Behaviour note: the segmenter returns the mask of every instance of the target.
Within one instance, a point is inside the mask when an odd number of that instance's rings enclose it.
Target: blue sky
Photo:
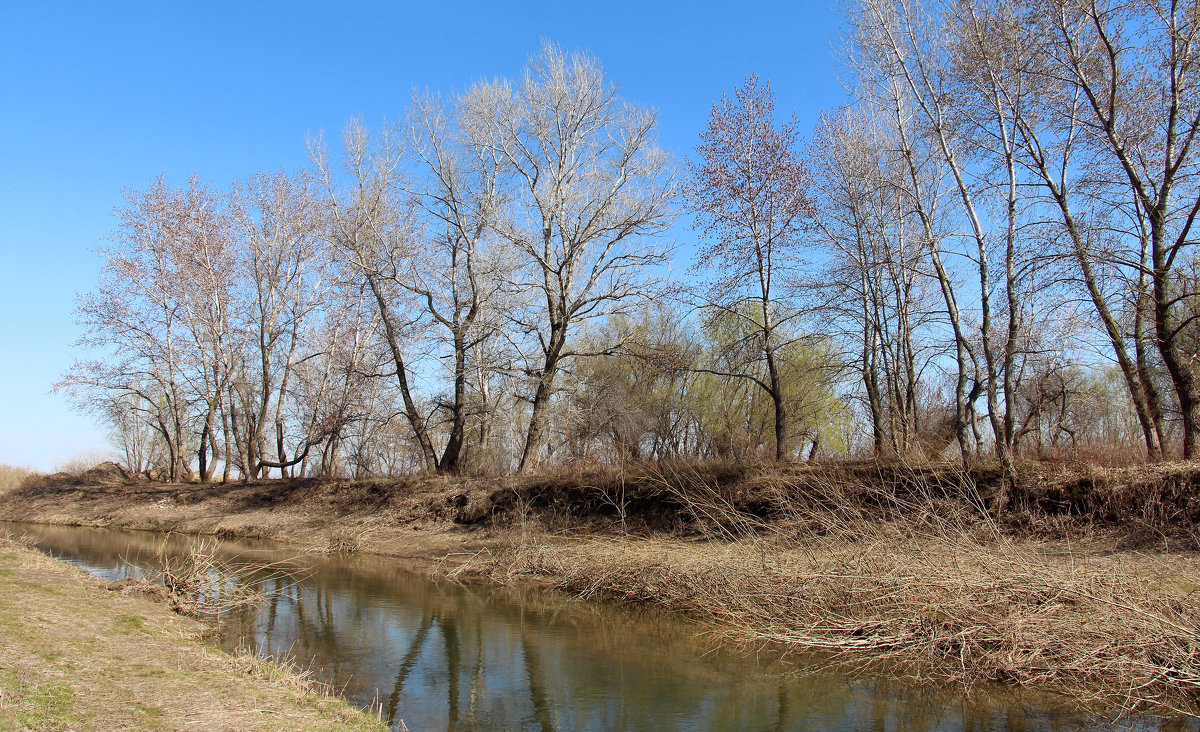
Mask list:
[[[93,288],[101,263],[93,251],[111,231],[123,188],[146,186],[160,172],[179,182],[193,172],[221,186],[260,169],[295,168],[305,163],[305,138],[323,131],[334,134],[354,114],[372,125],[402,115],[413,87],[452,92],[482,78],[515,77],[544,39],[596,55],[627,98],[660,110],[660,144],[682,156],[691,152],[713,102],[752,72],[772,82],[781,112],[796,111],[804,127],[815,125],[818,113],[845,101],[833,53],[841,20],[832,2],[562,2],[406,2],[6,3],[0,11],[0,340],[0,462],[46,469],[81,452],[108,449],[100,429],[48,390],[73,360],[75,295]]]

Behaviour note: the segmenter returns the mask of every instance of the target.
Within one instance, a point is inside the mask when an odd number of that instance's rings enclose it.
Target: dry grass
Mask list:
[[[38,474],[31,468],[27,468],[0,463],[0,495],[11,492],[22,486],[25,480],[29,477]]]
[[[56,463],[51,473],[65,473],[76,475],[83,473],[97,465],[114,460],[110,453],[102,451],[86,451],[75,454],[70,458]]]
[[[259,659],[232,656],[207,648],[199,639],[205,626],[143,599],[100,589],[99,583],[78,570],[0,538],[0,675],[0,729],[46,729],[377,730],[386,728],[378,718],[357,711],[291,670]]]
[[[535,576],[584,599],[609,598],[656,605],[701,619],[719,631],[748,640],[829,653],[840,663],[971,688],[992,681],[1064,691],[1091,711],[1152,711],[1200,716],[1200,596],[1200,559],[1173,555],[1169,560],[1136,553],[1078,552],[1068,544],[1046,544],[1006,536],[968,501],[947,502],[936,490],[856,494],[852,501],[837,485],[805,502],[787,497],[785,516],[769,521],[737,511],[717,486],[673,477],[663,477],[706,533],[681,538],[576,538],[520,532],[499,551],[474,556],[466,569],[502,581]],[[775,486],[784,498],[791,483]]]
[[[80,492],[72,487],[29,492],[0,503],[5,517],[35,521],[271,537],[316,551],[358,551],[445,559],[441,571],[455,575],[478,573],[503,581],[535,577],[582,597],[610,597],[683,611],[732,636],[830,652],[838,661],[969,687],[992,681],[1059,688],[1093,709],[1158,709],[1200,714],[1200,605],[1200,559],[1178,549],[1200,545],[1193,528],[1200,517],[1200,467],[1187,463],[1124,467],[1043,465],[1018,488],[1004,525],[990,520],[994,470],[975,465],[969,474],[947,465],[836,463],[755,469],[734,465],[634,466],[622,472],[586,471],[481,482],[435,479],[363,483],[296,481],[213,487],[133,484]],[[1171,549],[1171,555],[1122,550],[1120,546]],[[1151,539],[1135,543],[1130,526]]]
[[[292,576],[292,572],[285,563],[265,564],[258,562],[239,562],[222,556],[218,550],[218,540],[208,537],[191,537],[185,552],[168,550],[169,534],[162,542],[149,576],[151,582],[164,588],[167,602],[171,609],[181,614],[220,622],[232,613],[264,604],[271,598],[263,588],[278,585],[273,579],[282,575]]]

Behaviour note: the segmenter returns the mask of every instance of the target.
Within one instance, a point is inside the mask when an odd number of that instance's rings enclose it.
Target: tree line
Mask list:
[[[1198,4],[1077,0],[854,0],[842,49],[852,101],[824,114],[806,139],[796,118],[781,121],[770,85],[753,77],[716,103],[691,159],[681,164],[655,143],[656,112],[623,99],[594,58],[546,45],[518,80],[479,83],[456,95],[416,94],[403,121],[373,131],[352,120],[334,151],[322,139],[309,142],[310,165],[298,172],[261,173],[221,189],[194,178],[176,187],[162,179],[126,195],[97,289],[80,298],[78,312],[96,359],[78,362],[59,384],[109,424],[130,468],[158,467],[170,479],[236,477],[528,471],[540,464],[655,459],[805,459],[821,454],[993,456],[1012,474],[1019,454],[1092,445],[1141,448],[1147,457],[1195,456],[1200,432],[1196,266],[1190,231],[1200,207],[1193,142],[1200,125],[1195,46]],[[677,221],[688,222],[700,242],[686,277],[671,274]]]

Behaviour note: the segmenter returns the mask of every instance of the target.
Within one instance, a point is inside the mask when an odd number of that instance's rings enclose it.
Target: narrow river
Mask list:
[[[222,542],[219,550],[230,559],[267,566],[255,581],[269,599],[257,609],[231,618],[222,645],[296,660],[357,705],[379,709],[395,729],[424,730],[881,730],[1071,730],[1089,728],[1164,730],[1197,728],[1144,719],[1105,726],[1070,714],[1046,701],[995,693],[967,701],[953,693],[916,690],[880,681],[815,670],[815,665],[739,649],[722,648],[691,625],[656,613],[579,602],[537,589],[433,581],[398,560],[367,556],[303,556],[262,543]],[[9,525],[9,532],[29,535],[41,549],[107,580],[140,575],[144,567],[153,567],[161,551],[186,551],[191,539],[97,529]]]

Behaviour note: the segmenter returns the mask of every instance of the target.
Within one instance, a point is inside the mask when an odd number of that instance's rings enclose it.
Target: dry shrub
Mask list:
[[[81,458],[66,465],[72,469],[68,471],[61,470],[48,474],[30,472],[23,476],[18,487],[31,490],[42,488],[66,486],[114,486],[128,484],[135,479],[123,466],[111,461],[100,462],[84,468],[87,458]]]
[[[96,466],[113,460],[112,456],[108,453],[100,451],[86,451],[77,454],[66,460],[56,463],[52,472],[57,473],[65,473],[73,475],[79,475]]]
[[[987,681],[1062,689],[1091,710],[1149,710],[1200,714],[1200,599],[1191,593],[1200,586],[1196,560],[1172,557],[1169,565],[1139,554],[1081,555],[1005,536],[971,500],[947,500],[936,486],[904,491],[830,484],[824,494],[797,501],[791,479],[776,484],[788,515],[769,522],[733,509],[734,501],[713,484],[680,481],[677,475],[672,489],[710,532],[708,537],[574,539],[558,536],[531,542],[525,532],[502,551],[473,558],[471,570],[501,580],[536,575],[581,598],[610,598],[657,605],[702,619],[724,633],[790,648],[831,652],[839,662],[972,688]]]
[[[284,563],[263,564],[259,562],[240,562],[225,557],[219,552],[216,540],[204,537],[192,537],[186,551],[171,551],[166,540],[161,543],[155,563],[148,570],[148,578],[166,589],[167,602],[171,609],[181,614],[220,621],[231,613],[258,606],[270,599],[268,586],[279,586],[273,579],[281,575],[290,574]]]
[[[330,554],[355,554],[361,551],[371,536],[378,531],[378,526],[366,524],[342,525],[333,527],[325,532],[323,546],[318,544],[310,549],[313,553]]]
[[[21,487],[24,482],[32,476],[38,475],[33,469],[0,463],[0,495],[11,492]]]

